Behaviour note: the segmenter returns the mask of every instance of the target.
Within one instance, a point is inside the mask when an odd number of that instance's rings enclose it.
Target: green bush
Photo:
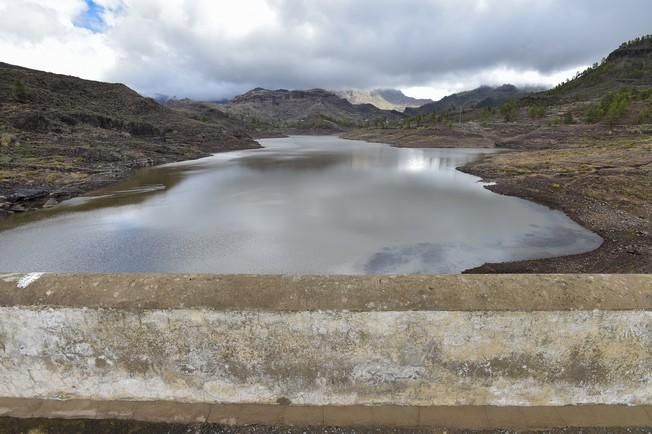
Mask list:
[[[27,90],[25,84],[20,80],[15,81],[14,91],[16,99],[20,102],[24,102],[27,100],[28,96]]]
[[[569,111],[569,112],[564,113],[563,118],[563,123],[568,125],[569,124],[573,124],[574,122],[574,120],[572,112]]]
[[[627,89],[624,89],[617,92],[610,93],[603,97],[600,103],[591,107],[590,108],[587,114],[587,122],[592,123],[602,122],[605,119],[611,128],[620,121],[629,110],[632,91]]]
[[[482,127],[487,128],[488,126],[488,122],[491,114],[488,108],[486,108],[486,107],[482,109],[481,114],[481,123]]]
[[[511,122],[515,120],[517,112],[517,104],[515,99],[509,99],[501,104],[500,108],[500,112],[503,116],[505,122]]]
[[[652,109],[648,108],[644,108],[639,114],[638,121],[639,124],[648,124],[652,123]]]
[[[545,108],[542,106],[537,106],[530,106],[528,109],[528,114],[531,119],[543,118],[545,114]]]
[[[629,110],[629,95],[625,93],[622,93],[615,96],[611,101],[606,111],[606,119],[610,127],[613,127]]]

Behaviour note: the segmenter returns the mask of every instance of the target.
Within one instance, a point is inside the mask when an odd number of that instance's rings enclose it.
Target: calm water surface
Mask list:
[[[261,140],[264,149],[219,154],[209,158],[144,170],[125,182],[87,197],[70,200],[53,210],[18,216],[8,223],[21,225],[0,233],[0,271],[185,272],[274,273],[454,273],[489,262],[498,262],[582,253],[597,248],[602,240],[561,213],[524,200],[494,194],[483,187],[478,178],[454,170],[487,150],[455,149],[398,149],[384,145],[326,137],[295,137]]]

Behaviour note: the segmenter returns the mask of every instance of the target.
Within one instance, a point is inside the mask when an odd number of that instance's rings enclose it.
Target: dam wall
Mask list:
[[[326,425],[441,426],[464,428],[528,428],[566,426],[652,426],[652,276],[639,275],[504,275],[364,277],[187,275],[163,274],[30,274],[0,274],[0,416],[31,417],[123,418],[149,421]]]

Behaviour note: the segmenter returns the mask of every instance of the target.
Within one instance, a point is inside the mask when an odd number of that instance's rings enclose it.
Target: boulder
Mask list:
[[[24,212],[28,210],[26,207],[20,204],[13,204],[10,209],[10,211],[15,212]]]
[[[17,202],[22,202],[40,199],[47,197],[49,194],[48,190],[40,188],[21,188],[14,191],[14,193],[10,196],[10,200]]]
[[[43,208],[46,208],[44,209],[55,207],[59,203],[56,199],[52,198],[50,198],[44,203]]]

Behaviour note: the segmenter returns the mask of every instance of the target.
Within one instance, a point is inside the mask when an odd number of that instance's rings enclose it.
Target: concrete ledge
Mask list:
[[[650,426],[652,399],[652,276],[622,275],[340,277],[163,275],[65,275],[33,273],[0,275],[0,398],[0,415],[17,417],[110,418],[191,423],[204,421],[227,424],[427,426],[465,429]]]
[[[425,276],[298,276],[228,275],[132,274],[29,274],[0,274],[0,306],[34,306],[133,309],[160,309],[203,308],[224,311],[327,311],[331,310],[362,311],[535,311],[600,310],[652,310],[652,275],[447,275]]]
[[[150,422],[185,423],[212,423],[230,425],[340,426],[417,427],[460,429],[509,429],[514,430],[577,427],[587,428],[594,427],[652,427],[652,407],[604,406],[523,407],[471,406],[408,407],[388,406],[350,406],[346,407],[328,406],[239,405],[193,404],[173,402],[88,401],[84,400],[52,401],[0,398],[0,416],[23,418],[90,419],[123,419]]]

